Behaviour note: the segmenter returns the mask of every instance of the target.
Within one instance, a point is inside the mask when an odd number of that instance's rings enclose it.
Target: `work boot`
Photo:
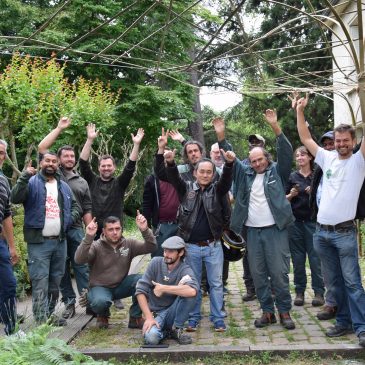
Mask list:
[[[255,291],[251,291],[249,290],[242,296],[242,300],[245,302],[251,301],[255,300],[257,296],[256,295]]]
[[[304,294],[303,292],[300,292],[296,293],[296,296],[294,300],[294,305],[297,306],[303,306],[304,304]]]
[[[338,307],[334,306],[325,305],[320,312],[317,313],[317,318],[320,320],[327,320],[335,318],[337,310],[337,308]]]
[[[145,320],[143,317],[130,317],[129,320],[128,324],[128,328],[133,329],[142,329],[144,324]]]
[[[365,332],[360,332],[359,336],[358,334],[359,344],[360,346],[365,347]]]
[[[273,324],[277,322],[276,318],[274,313],[267,312],[263,312],[261,317],[255,320],[254,323],[255,327],[260,328],[262,328],[268,326],[269,324]]]
[[[346,328],[335,325],[335,326],[328,328],[326,332],[326,336],[331,338],[345,336],[345,335],[353,333],[353,329],[351,328]]]
[[[192,343],[192,339],[189,335],[185,334],[183,328],[175,328],[170,331],[170,338],[175,340],[181,345],[187,345]]]
[[[312,301],[312,306],[314,306],[315,307],[324,305],[325,302],[323,294],[316,293]]]
[[[280,322],[284,328],[290,330],[295,329],[295,324],[291,318],[289,312],[285,312],[287,313],[281,313],[279,314],[280,318]]]
[[[109,317],[105,316],[99,316],[98,314],[97,319],[96,327],[100,329],[107,329],[109,326]]]
[[[75,316],[75,304],[72,303],[65,306],[65,310],[63,311],[62,316],[65,319],[69,319]]]

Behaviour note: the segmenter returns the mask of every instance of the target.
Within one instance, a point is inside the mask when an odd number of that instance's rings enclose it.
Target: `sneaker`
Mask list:
[[[331,306],[325,305],[320,312],[317,313],[317,318],[320,320],[329,320],[335,318],[337,310],[337,307],[335,306]]]
[[[223,294],[224,296],[229,294],[229,291],[227,287],[225,286],[223,286]]]
[[[340,337],[354,332],[352,328],[344,328],[337,325],[334,326],[329,328],[328,329],[326,332],[326,336],[331,338],[334,337]]]
[[[144,324],[145,320],[143,317],[130,317],[129,320],[128,324],[128,328],[133,329],[142,329]]]
[[[295,329],[295,324],[291,318],[289,312],[285,312],[287,313],[280,313],[280,322],[284,328],[288,330],[291,330]]]
[[[304,304],[304,293],[296,293],[296,296],[294,300],[294,305],[297,306],[303,306]]]
[[[365,332],[360,332],[359,336],[358,334],[359,341],[359,345],[363,347],[365,347]]]
[[[170,331],[170,338],[175,340],[181,345],[187,345],[192,343],[192,339],[189,335],[185,334],[184,333],[183,328],[175,328]]]
[[[65,306],[65,310],[63,311],[62,316],[65,319],[69,319],[75,316],[75,304],[69,304]]]
[[[189,320],[188,323],[187,327],[184,329],[188,332],[193,332],[197,331],[198,325],[199,325],[197,321],[193,320]]]
[[[254,323],[255,327],[258,328],[262,328],[268,326],[269,324],[273,324],[277,322],[276,318],[274,313],[267,312],[263,312],[261,317],[255,320]]]
[[[218,321],[214,323],[214,328],[215,332],[225,332],[226,330],[226,326],[223,320],[218,320]]]
[[[252,292],[248,291],[247,293],[242,296],[242,300],[245,302],[252,301],[256,299],[257,297],[255,292]]]
[[[312,306],[314,306],[315,307],[324,305],[325,302],[323,294],[320,294],[316,293],[312,301]]]
[[[113,301],[114,303],[115,308],[118,310],[122,310],[124,309],[124,305],[121,299],[117,299]]]
[[[63,327],[63,326],[67,326],[67,320],[54,314],[52,314],[48,319],[48,323],[54,326]]]
[[[109,326],[109,317],[105,316],[99,316],[98,314],[97,319],[96,327],[100,329],[107,329]]]

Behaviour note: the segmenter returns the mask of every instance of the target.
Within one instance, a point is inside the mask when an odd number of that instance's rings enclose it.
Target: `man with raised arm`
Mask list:
[[[142,313],[135,296],[136,285],[137,281],[141,278],[141,274],[128,274],[132,260],[135,256],[151,253],[156,249],[156,240],[152,232],[148,227],[146,218],[137,211],[136,224],[142,235],[143,241],[134,239],[125,238],[122,234],[123,230],[119,217],[111,216],[104,219],[101,237],[95,241],[93,241],[99,228],[95,217],[86,228],[86,235],[76,252],[75,257],[76,264],[89,264],[90,268],[90,290],[87,296],[90,307],[97,315],[97,327],[106,329],[109,325],[110,307],[113,300],[132,297],[132,305],[130,306],[128,328],[142,328],[143,324]]]
[[[89,160],[92,145],[98,134],[94,124],[87,125],[87,139],[80,154],[79,165],[81,174],[89,184],[92,201],[92,213],[98,224],[98,230],[95,237],[98,239],[101,233],[104,219],[109,216],[117,216],[123,223],[123,217],[124,195],[127,188],[134,174],[140,146],[140,144],[144,136],[144,130],[139,128],[136,135],[131,134],[133,146],[129,159],[122,172],[119,176],[115,177],[114,173],[116,169],[116,164],[114,158],[110,155],[104,155],[100,156],[98,166],[99,176],[92,171]],[[123,303],[119,300],[114,303],[117,309],[124,309]]]
[[[191,337],[183,333],[184,323],[188,320],[190,312],[195,304],[197,294],[199,286],[190,267],[184,261],[186,250],[184,241],[181,237],[173,236],[162,242],[163,257],[155,257],[149,264],[142,278],[138,281],[136,289],[136,295],[145,319],[144,325],[142,330],[146,345],[156,345],[162,341],[166,337],[175,339],[179,344],[184,345],[192,343]]]
[[[290,175],[293,155],[292,146],[283,133],[278,123],[276,111],[268,109],[263,115],[277,137],[277,162],[273,162],[268,152],[262,147],[253,147],[249,154],[250,166],[236,159],[233,169],[233,179],[235,186],[235,205],[231,220],[231,227],[235,232],[240,233],[244,224],[247,228],[247,243],[249,263],[256,290],[257,297],[263,312],[261,317],[255,320],[254,325],[259,328],[267,326],[272,323],[276,323],[275,310],[275,305],[279,313],[280,321],[284,328],[290,330],[296,327],[290,315],[291,299],[289,284],[290,253],[287,228],[294,220],[290,204],[286,199],[285,188]],[[228,148],[220,142],[220,148]],[[275,298],[271,295],[274,290]]]
[[[98,135],[94,124],[87,125],[87,139],[81,152],[79,161],[81,174],[89,184],[92,201],[92,215],[95,217],[98,224],[98,230],[95,236],[99,237],[101,233],[104,219],[109,216],[116,216],[123,222],[123,205],[125,192],[133,176],[141,142],[144,135],[144,130],[140,127],[136,135],[131,134],[133,146],[129,159],[121,174],[115,177],[114,173],[116,169],[116,164],[114,158],[110,155],[104,155],[100,157],[98,166],[99,176],[92,171],[89,161],[91,151],[91,147],[95,139]]]
[[[76,312],[75,306],[76,300],[76,295],[71,283],[71,265],[74,273],[79,294],[81,294],[83,289],[88,288],[88,265],[79,265],[75,263],[74,258],[75,253],[84,235],[82,224],[83,221],[86,227],[90,222],[92,218],[91,212],[92,206],[89,188],[86,180],[81,177],[75,169],[76,161],[74,148],[68,145],[64,145],[58,149],[57,154],[60,164],[58,171],[62,180],[66,182],[70,187],[74,195],[80,215],[80,218],[66,231],[67,249],[67,258],[65,272],[60,285],[62,297],[62,301],[65,305],[65,309],[62,315],[64,319],[72,318]],[[52,146],[63,131],[70,126],[71,120],[66,117],[62,117],[59,121],[57,127],[50,132],[40,143],[38,147],[39,154],[44,155]],[[86,310],[88,314],[93,314],[88,307]]]
[[[359,344],[365,348],[365,293],[362,285],[360,269],[358,261],[358,248],[356,236],[356,225],[354,221],[360,191],[365,175],[365,144],[363,139],[359,152],[353,153],[353,149],[356,143],[355,129],[346,124],[340,124],[334,130],[335,151],[327,151],[319,146],[312,138],[305,121],[304,111],[308,101],[308,94],[299,100],[297,104],[297,127],[301,141],[315,157],[315,162],[323,169],[323,180],[320,205],[318,210],[316,231],[314,235],[314,246],[320,257],[323,269],[327,274],[329,285],[333,290],[337,305],[336,322],[335,326],[328,329],[326,333],[327,337],[337,337],[345,335],[354,330],[359,339]]]
[[[39,323],[45,322],[49,317],[53,324],[60,326],[67,325],[66,320],[53,315],[59,295],[60,283],[65,271],[66,255],[66,233],[73,223],[80,218],[78,208],[69,185],[60,179],[58,172],[59,161],[57,155],[52,152],[47,152],[41,156],[40,164],[41,170],[37,173],[36,169],[32,167],[30,162],[25,171],[23,171],[11,193],[11,201],[15,204],[24,204],[24,239],[27,243],[28,253],[28,267],[32,288],[32,295],[33,313],[35,320]]]
[[[205,264],[210,291],[210,318],[216,332],[222,332],[226,330],[226,326],[224,322],[224,314],[221,310],[223,303],[223,291],[222,276],[223,254],[220,238],[229,218],[225,216],[224,202],[232,183],[232,166],[236,155],[230,151],[224,154],[226,161],[223,172],[218,181],[214,181],[215,166],[210,159],[202,159],[196,163],[194,171],[196,181],[184,181],[180,176],[174,160],[176,150],[164,152],[167,141],[168,133],[163,133],[158,139],[158,155],[163,154],[167,165],[166,172],[168,180],[175,188],[179,196],[180,202],[178,221],[178,230],[177,235],[183,238],[186,243],[187,257],[187,263],[192,269],[196,278],[200,283],[202,272],[202,265]],[[199,291],[196,303],[188,321],[187,331],[196,331],[201,318],[200,308],[202,299],[201,291]]]

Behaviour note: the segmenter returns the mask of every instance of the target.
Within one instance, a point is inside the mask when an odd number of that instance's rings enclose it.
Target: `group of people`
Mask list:
[[[199,141],[187,140],[177,131],[163,129],[158,140],[153,173],[146,178],[143,195],[142,214],[137,210],[136,222],[143,240],[124,238],[122,217],[124,194],[133,176],[144,132],[142,128],[132,137],[133,149],[120,176],[114,176],[116,165],[112,155],[99,156],[98,175],[93,172],[89,162],[92,144],[99,134],[93,124],[87,125],[87,139],[79,157],[80,176],[75,169],[76,162],[74,148],[63,145],[56,154],[49,150],[71,122],[67,117],[61,118],[57,126],[39,143],[40,168],[37,172],[30,162],[11,191],[5,178],[0,176],[1,265],[0,313],[7,335],[14,331],[16,320],[15,281],[11,266],[18,260],[13,238],[10,202],[24,205],[24,236],[28,249],[28,266],[32,287],[32,307],[35,320],[40,323],[48,321],[56,325],[64,325],[75,313],[76,295],[72,288],[70,266],[74,272],[79,293],[86,293],[86,313],[96,315],[98,328],[108,328],[111,306],[115,300],[132,297],[128,328],[141,328],[146,345],[158,345],[166,336],[175,339],[182,345],[193,342],[187,333],[196,331],[201,320],[202,288],[209,293],[210,309],[209,318],[216,332],[226,331],[224,303],[229,263],[224,256],[221,239],[224,232],[232,232],[246,240],[247,249],[243,257],[244,279],[247,289],[242,299],[246,301],[258,299],[263,314],[253,322],[258,329],[277,322],[276,309],[280,323],[287,330],[295,329],[295,324],[291,316],[292,300],[289,288],[290,257],[293,261],[295,293],[294,305],[304,305],[307,280],[305,264],[308,255],[314,294],[312,306],[324,306],[317,319],[336,318],[336,325],[327,330],[327,336],[336,337],[355,331],[361,346],[365,346],[365,293],[361,283],[355,221],[359,196],[365,178],[365,142],[355,154],[355,130],[344,123],[322,136],[319,146],[313,138],[304,117],[308,96],[301,98],[296,94],[291,103],[297,114],[297,128],[302,145],[295,152],[280,127],[275,110],[266,110],[264,117],[276,137],[276,162],[265,149],[265,139],[257,133],[249,136],[249,156],[242,161],[237,158],[225,136],[225,126],[223,118],[214,118],[213,125],[218,141],[211,146],[210,158],[205,158],[203,147]],[[144,274],[128,274],[134,256],[150,253],[152,257]],[[175,161],[176,151],[168,147],[169,138],[182,144],[184,164],[177,165]],[[62,316],[56,316],[54,312],[60,291],[65,307]],[[0,140],[0,158],[1,166],[6,156],[6,142]],[[292,173],[293,156],[298,169]]]

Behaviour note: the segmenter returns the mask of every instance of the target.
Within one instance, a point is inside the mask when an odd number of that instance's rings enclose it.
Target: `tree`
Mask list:
[[[19,172],[19,156],[24,157],[24,165],[31,157],[39,142],[52,128],[56,120],[63,115],[71,116],[73,120],[72,127],[59,139],[58,144],[73,144],[78,147],[83,143],[85,136],[79,132],[90,121],[96,122],[102,132],[108,133],[115,124],[115,116],[118,94],[112,93],[109,88],[96,81],[91,82],[81,78],[71,85],[64,76],[65,67],[62,67],[53,60],[43,62],[37,59],[25,58],[15,55],[11,62],[0,76],[0,137],[9,141],[10,149],[10,162],[14,172],[13,179]]]

